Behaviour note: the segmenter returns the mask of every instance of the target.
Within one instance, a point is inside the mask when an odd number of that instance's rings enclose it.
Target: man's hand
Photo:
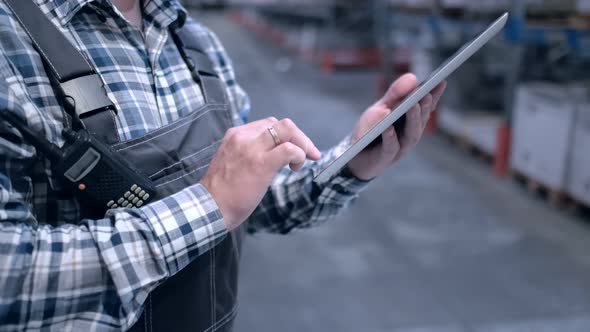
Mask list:
[[[274,118],[268,118],[228,130],[205,175],[200,182],[211,194],[219,207],[229,230],[233,230],[248,218],[259,204],[278,171],[287,165],[294,171],[300,170],[307,159],[320,160],[321,154],[314,144],[291,120],[287,119],[280,121]],[[274,128],[282,144],[276,145],[268,127]]]
[[[443,94],[447,83],[443,82],[406,114],[407,118],[403,136],[399,140],[393,126],[385,131],[382,135],[382,144],[366,150],[362,152],[349,162],[348,167],[354,176],[362,180],[369,180],[380,175],[390,166],[401,158],[418,143],[421,138],[432,111],[436,109],[438,103]],[[362,116],[353,133],[352,138],[353,143],[359,139],[368,131],[395,109],[403,99],[417,88],[417,80],[414,75],[406,74],[393,83],[383,98],[367,110]]]

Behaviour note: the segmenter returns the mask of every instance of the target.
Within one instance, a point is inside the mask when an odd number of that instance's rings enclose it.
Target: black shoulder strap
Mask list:
[[[89,75],[95,73],[89,64],[54,25],[50,22],[46,16],[34,2],[30,0],[6,0],[7,5],[12,11],[16,18],[32,40],[33,44],[40,52],[44,59],[61,83],[79,77]],[[56,56],[54,52],[58,52],[60,56]]]
[[[100,78],[87,60],[67,39],[32,0],[4,0],[18,21],[31,39],[33,44],[45,62],[50,72],[59,83],[59,88],[62,99],[71,116],[79,118],[89,131],[108,144],[118,143],[118,137],[115,118],[113,114],[116,110],[107,96],[106,91]],[[102,119],[94,122],[93,118]]]
[[[79,118],[87,129],[97,137],[107,144],[114,144],[119,142],[115,116],[116,109],[107,96],[106,91],[100,78],[86,58],[74,47],[32,0],[4,0],[31,39],[34,46],[48,66],[51,74],[59,81],[59,92],[66,107],[72,116]],[[212,62],[205,52],[200,40],[185,28],[176,29],[171,27],[172,37],[180,53],[191,72],[194,80],[201,85],[206,103],[227,104],[224,85],[215,70]]]
[[[194,80],[201,85],[205,100],[208,103],[224,104],[227,103],[224,84],[215,70],[213,64],[199,38],[185,27],[178,29],[170,28],[172,37],[181,55],[192,74]]]

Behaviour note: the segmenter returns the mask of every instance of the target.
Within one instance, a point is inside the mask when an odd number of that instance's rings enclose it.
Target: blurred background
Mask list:
[[[388,1],[184,0],[192,15],[217,33],[233,59],[239,81],[252,98],[251,121],[272,115],[291,118],[322,148],[330,148],[350,131],[361,114],[398,75],[410,71],[424,78],[444,60],[504,11],[512,13],[506,30],[451,77],[446,97],[428,126],[428,133],[419,148],[372,185],[352,208],[332,222],[316,229],[287,236],[256,235],[247,240],[242,266],[240,311],[236,331],[497,332],[529,331],[590,332],[590,92],[590,0],[392,0]]]

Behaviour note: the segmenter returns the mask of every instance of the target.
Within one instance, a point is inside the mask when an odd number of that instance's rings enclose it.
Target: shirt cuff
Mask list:
[[[336,185],[344,189],[350,194],[357,195],[363,191],[373,180],[365,181],[360,179],[355,176],[345,167],[335,175],[326,183],[320,184],[321,185]],[[314,170],[314,177],[318,175],[321,171],[335,160],[347,150],[351,145],[351,137],[348,136],[340,142],[340,143],[330,150],[324,153],[322,159],[319,160]]]
[[[174,274],[187,266],[190,262],[222,241],[228,232],[222,214],[213,198],[206,188],[199,183],[170,196],[141,208],[154,232],[161,244],[170,275]]]

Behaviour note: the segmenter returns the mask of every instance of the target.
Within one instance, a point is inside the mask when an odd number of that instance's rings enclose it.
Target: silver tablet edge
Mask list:
[[[493,23],[475,39],[472,41],[458,54],[419,88],[409,96],[389,115],[370,130],[354,144],[350,147],[316,176],[314,181],[320,183],[329,181],[335,175],[352,159],[391,126],[445,79],[449,76],[465,62],[492,39],[503,29],[507,22],[509,14],[505,13]]]

